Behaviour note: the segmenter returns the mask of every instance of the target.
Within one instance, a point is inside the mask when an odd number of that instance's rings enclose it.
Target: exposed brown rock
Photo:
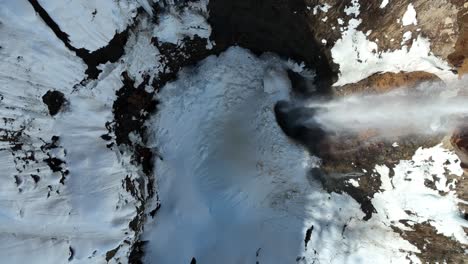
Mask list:
[[[328,138],[329,142],[324,145],[323,151],[327,156],[329,161],[335,160],[338,162],[343,159],[351,161],[355,167],[367,169],[373,168],[375,164],[384,164],[389,165],[397,163],[401,159],[410,159],[418,147],[423,146],[429,147],[438,143],[442,138],[441,136],[431,138],[412,136],[398,137],[390,141],[381,139],[375,131],[367,130],[354,135],[350,134],[344,135],[338,135]],[[384,73],[377,73],[359,82],[342,86],[336,88],[335,96],[345,96],[362,93],[369,94],[374,94],[385,93],[400,88],[406,88],[410,89],[424,82],[431,81],[441,81],[438,77],[432,74],[425,72],[403,72],[395,73],[388,72]],[[396,141],[399,145],[398,149],[391,145]],[[347,171],[351,167],[347,166],[342,172]],[[340,141],[342,144],[335,144]]]
[[[437,232],[437,230],[427,222],[419,223],[412,225],[402,222],[408,227],[414,229],[410,231],[405,231],[399,228],[392,226],[392,229],[405,239],[415,246],[420,250],[420,253],[415,253],[423,263],[444,263],[465,264],[467,260],[467,255],[465,252],[468,248],[468,247],[453,239],[445,236]]]
[[[380,176],[373,171],[376,165],[385,165],[391,169],[401,160],[411,159],[418,147],[432,147],[441,141],[444,136],[423,137],[415,135],[396,137],[392,139],[382,139],[375,130],[367,130],[356,134],[349,133],[324,136],[318,146],[317,155],[321,157],[322,161],[321,167],[322,171],[321,180],[326,190],[339,193],[346,192],[361,204],[361,208],[366,215],[364,219],[368,220],[375,211],[371,202],[374,194],[380,190],[381,183]],[[379,94],[403,87],[412,88],[425,81],[441,81],[435,75],[424,72],[402,72],[398,73],[377,73],[357,83],[351,84],[336,88],[335,96],[345,96],[362,93],[369,94]],[[360,186],[356,187],[347,182],[351,177],[358,181]],[[398,142],[398,147],[393,147],[393,142]]]
[[[345,14],[345,8],[352,6],[351,0],[344,1],[340,0],[304,0],[311,9],[307,13],[309,27],[314,28],[315,37],[318,41],[324,39],[328,42],[322,46],[326,49],[331,49],[336,41],[341,38],[341,32],[347,29],[350,18],[357,18],[363,20],[357,29],[364,33],[369,33],[368,39],[376,43],[380,51],[385,51],[401,49],[403,37],[403,34],[408,31],[412,32],[412,40],[420,35],[429,39],[431,43],[431,50],[435,55],[445,59],[453,52],[459,35],[459,21],[457,21],[457,13],[459,17],[464,7],[464,1],[454,0],[441,0],[436,2],[423,0],[393,0],[384,8],[380,8],[381,1],[359,1],[360,9],[359,17]],[[418,24],[403,26],[401,20],[411,2],[416,10]],[[318,11],[314,13],[314,7],[327,4],[332,7],[326,12]],[[409,40],[404,45],[411,47],[413,41]],[[338,23],[338,19],[343,20],[342,24]]]
[[[456,154],[457,154],[460,159],[462,168],[465,170],[463,176],[458,178],[455,190],[458,196],[461,200],[468,201],[468,119],[464,126],[460,126],[453,134],[451,138],[451,142]],[[464,213],[464,217],[468,220],[468,205],[463,203],[459,203],[460,210]]]
[[[468,170],[468,119],[465,125],[458,127],[456,131],[455,130],[452,136],[451,141],[451,142],[454,147],[455,151],[460,158],[462,163],[462,167],[467,168]]]
[[[393,72],[377,73],[372,75],[367,78],[356,83],[349,84],[336,88],[336,95],[340,96],[344,96],[357,93],[376,94],[380,93],[384,93],[397,88],[406,87],[414,87],[424,82],[435,81],[442,81],[435,75],[430,73],[419,71],[414,72],[407,72],[391,73]]]
[[[448,58],[449,62],[458,68],[459,75],[461,76],[468,73],[468,59],[467,61],[468,53],[468,6],[465,2],[463,7],[458,13],[458,18],[457,18],[459,30],[459,35],[456,43],[454,52],[449,55]],[[463,0],[459,2],[464,2]]]

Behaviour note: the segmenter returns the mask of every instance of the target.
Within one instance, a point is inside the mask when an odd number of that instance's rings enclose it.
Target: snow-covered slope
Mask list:
[[[129,165],[129,157],[120,154],[117,149],[107,147],[101,136],[109,132],[104,124],[113,120],[112,104],[115,99],[115,91],[121,87],[119,68],[95,83],[93,88],[80,86],[86,68],[82,61],[68,50],[37,15],[27,1],[2,1],[0,11],[2,21],[0,45],[0,73],[1,115],[3,119],[1,126],[2,140],[0,153],[1,157],[0,227],[0,253],[3,263],[66,263],[68,258],[78,263],[103,262],[107,253],[120,245],[128,247],[123,240],[133,241],[133,233],[127,224],[135,217],[135,199],[123,188],[122,179],[138,170]],[[42,97],[49,89],[63,92],[67,101],[63,111],[54,116],[50,115],[46,105],[42,101]]]
[[[119,33],[125,30],[128,25],[132,24],[132,19],[136,14],[138,5],[138,1],[79,1],[43,0],[38,0],[41,5],[51,16],[54,21],[59,25],[61,29],[69,35],[71,44],[77,48],[84,48],[88,50],[93,51],[107,45],[113,37],[115,33]]]

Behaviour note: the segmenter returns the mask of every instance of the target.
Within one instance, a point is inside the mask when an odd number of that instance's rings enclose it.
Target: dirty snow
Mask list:
[[[404,33],[403,36],[401,44],[402,46],[406,44],[407,41],[411,40],[412,36],[412,32],[410,31],[408,31]]]
[[[207,14],[203,6],[197,5],[186,7],[181,11],[170,8],[168,12],[163,13],[159,18],[159,24],[155,26],[153,33],[161,42],[166,42],[174,44],[178,44],[184,37],[188,37],[192,39],[196,35],[200,37],[208,39],[211,34],[211,26],[206,22]]]
[[[345,15],[351,16],[358,17],[360,13],[360,7],[359,0],[351,0],[351,1],[350,5],[345,7],[344,12],[347,14]]]
[[[328,11],[332,6],[326,3],[322,5],[318,5],[313,8],[313,13],[315,16],[318,12],[318,10],[323,11],[321,12],[327,13]]]

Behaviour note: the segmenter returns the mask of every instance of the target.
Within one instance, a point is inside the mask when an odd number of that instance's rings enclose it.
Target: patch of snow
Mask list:
[[[389,2],[389,0],[382,0],[382,2],[380,6],[381,9],[385,8],[387,6]]]
[[[348,181],[351,185],[355,187],[359,187],[359,182],[355,179],[349,179]]]
[[[404,33],[403,36],[401,44],[403,46],[407,41],[411,40],[412,36],[412,32],[410,31],[408,31]]]
[[[318,12],[318,10],[320,10],[325,13],[329,12],[328,11],[332,6],[326,3],[322,5],[318,5],[313,8],[313,13],[315,16]]]
[[[348,30],[342,33],[342,37],[335,44],[331,51],[334,62],[340,65],[340,69],[339,80],[333,85],[338,86],[359,81],[377,72],[423,71],[435,74],[443,80],[447,81],[456,78],[456,75],[451,72],[448,63],[433,55],[430,48],[431,46],[428,40],[420,36],[414,40],[411,49],[404,45],[401,49],[393,51],[379,51],[376,43],[368,40],[365,34],[357,29],[361,22],[359,19],[350,19]]]
[[[181,12],[172,9],[168,12],[164,13],[159,19],[159,24],[154,28],[153,35],[158,38],[159,41],[166,42],[174,44],[178,44],[184,37],[188,37],[192,38],[196,35],[202,38],[208,39],[211,34],[211,26],[207,22],[205,16],[198,10],[187,7]]]
[[[454,237],[459,241],[463,243],[468,243],[463,227],[468,227],[468,225],[460,215],[457,206],[458,200],[454,191],[450,191],[445,174],[446,169],[451,175],[460,176],[463,174],[458,157],[453,153],[445,149],[440,145],[426,149],[418,149],[412,159],[408,161],[402,161],[393,168],[394,174],[393,178],[389,176],[390,170],[385,166],[376,166],[376,170],[381,176],[383,192],[375,194],[372,202],[378,212],[385,215],[384,222],[389,225],[395,224],[403,229],[407,228],[399,224],[399,220],[407,219],[419,223],[428,221],[441,233],[448,237]],[[425,186],[425,180],[434,181],[433,175],[440,179],[435,182],[437,191]],[[439,191],[447,192],[445,196],[439,194]],[[413,214],[409,214],[404,211],[410,210]]]
[[[411,2],[408,6],[406,11],[402,19],[402,24],[403,26],[407,26],[412,24],[417,25],[416,11],[412,3]]]
[[[360,12],[360,7],[359,0],[352,0],[350,6],[345,7],[344,12],[349,16],[353,15],[356,19],[359,16]]]

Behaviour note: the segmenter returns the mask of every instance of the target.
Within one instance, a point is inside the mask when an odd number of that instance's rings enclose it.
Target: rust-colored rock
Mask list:
[[[428,82],[435,81],[442,82],[436,75],[430,73],[419,71],[413,72],[407,72],[391,73],[393,72],[378,73],[374,74],[367,78],[356,83],[349,84],[336,88],[336,95],[340,96],[344,96],[352,94],[361,93],[373,94],[384,93],[393,90],[397,88],[407,87],[409,88],[414,87],[424,82]]]
[[[464,7],[458,14],[458,16],[459,36],[455,45],[455,51],[448,56],[449,62],[458,68],[458,72],[460,77],[465,74],[468,74],[468,15],[468,6],[466,3]]]
[[[398,233],[406,240],[418,248],[420,252],[416,254],[423,263],[454,263],[461,264],[466,263],[466,256],[465,252],[468,248],[466,245],[461,244],[461,243],[441,234],[428,222],[419,223],[411,225],[403,221],[400,221],[412,230],[407,231],[396,227],[392,227],[394,231]]]
[[[468,201],[468,119],[467,121],[454,132],[451,138],[451,143],[454,148],[455,152],[460,159],[462,168],[464,169],[464,173],[457,181],[455,190],[458,196],[461,200]],[[464,214],[464,218],[468,220],[468,204],[459,203],[459,207]]]
[[[454,132],[451,139],[451,142],[454,147],[455,151],[460,158],[462,163],[462,167],[463,167],[468,170],[468,121],[467,119],[465,125],[461,126],[455,131]]]

